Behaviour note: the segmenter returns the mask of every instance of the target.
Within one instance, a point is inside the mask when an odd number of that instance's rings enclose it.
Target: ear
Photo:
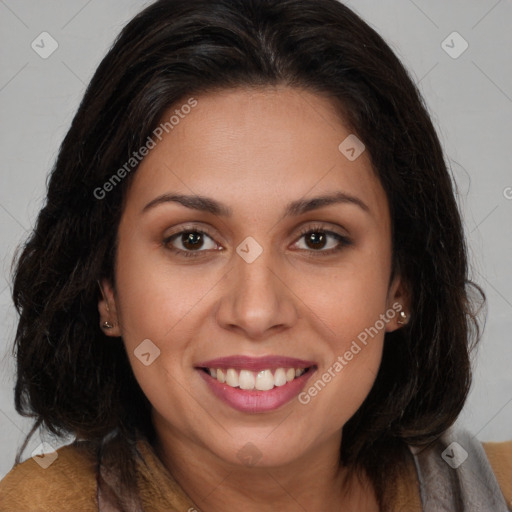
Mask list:
[[[116,337],[121,336],[121,330],[116,306],[116,302],[114,290],[109,280],[103,278],[102,282],[98,281],[98,285],[101,293],[98,303],[98,309],[100,316],[100,327],[106,336]],[[113,327],[106,327],[105,324],[107,322]]]
[[[411,314],[410,303],[410,295],[407,287],[401,277],[397,275],[393,280],[389,289],[387,301],[387,311],[394,311],[395,314],[392,320],[387,323],[386,328],[386,332],[392,332],[402,327],[409,322]]]

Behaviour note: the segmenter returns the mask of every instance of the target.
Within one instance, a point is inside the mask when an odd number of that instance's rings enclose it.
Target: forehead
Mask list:
[[[175,192],[214,197],[231,206],[234,211],[250,202],[253,207],[275,207],[309,195],[313,196],[338,191],[359,197],[367,204],[374,215],[381,216],[387,212],[386,197],[371,165],[369,155],[364,151],[354,160],[349,159],[339,148],[347,139],[352,146],[355,136],[346,125],[333,104],[326,98],[307,91],[282,86],[253,89],[232,89],[195,96],[197,104],[194,108],[180,109],[187,104],[187,98],[176,104],[162,117],[163,124],[173,116],[172,130],[169,123],[161,139],[144,159],[137,170],[128,196],[129,202],[141,208],[159,194]]]

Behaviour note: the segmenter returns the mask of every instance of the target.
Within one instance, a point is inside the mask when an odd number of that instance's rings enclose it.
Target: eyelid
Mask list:
[[[181,225],[172,230],[171,234],[166,234],[163,238],[164,240],[168,240],[174,236],[181,234],[185,232],[196,232],[208,235],[211,239],[212,238],[219,236],[215,230],[206,225],[202,224],[184,224],[186,225]]]
[[[319,223],[317,222],[313,224],[308,224],[301,228],[300,232],[299,237],[309,233],[318,231],[336,235],[349,239],[349,234],[344,234],[337,232],[335,228],[330,227],[330,223]]]

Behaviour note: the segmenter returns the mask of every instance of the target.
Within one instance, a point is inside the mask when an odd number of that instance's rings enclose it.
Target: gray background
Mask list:
[[[437,127],[459,189],[459,202],[463,212],[471,254],[473,277],[486,291],[488,298],[488,321],[475,363],[475,379],[471,394],[459,422],[483,441],[512,439],[512,263],[512,174],[511,170],[512,94],[512,2],[508,0],[434,0],[352,0],[348,5],[361,15],[385,38],[410,70],[421,90]],[[32,421],[19,416],[13,408],[14,361],[10,352],[17,319],[10,298],[9,278],[12,256],[17,245],[27,234],[43,201],[46,178],[87,84],[100,60],[124,24],[148,2],[134,0],[0,0],[0,107],[1,123],[0,266],[0,479],[10,468],[17,448],[30,428]],[[44,30],[58,42],[58,50],[43,60],[30,46]],[[455,30],[469,43],[468,49],[455,60],[446,53],[441,44]],[[452,52],[462,49],[461,41],[451,38],[446,41]],[[36,434],[25,453],[26,458],[42,439]],[[45,437],[56,448],[62,444]]]

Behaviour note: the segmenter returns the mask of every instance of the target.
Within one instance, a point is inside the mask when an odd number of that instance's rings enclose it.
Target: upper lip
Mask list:
[[[254,371],[260,371],[268,369],[273,370],[279,368],[307,368],[317,365],[314,361],[305,360],[283,356],[272,356],[254,357],[238,355],[222,357],[201,362],[194,366],[198,368],[214,368],[227,369],[231,368],[240,370],[243,369]]]

